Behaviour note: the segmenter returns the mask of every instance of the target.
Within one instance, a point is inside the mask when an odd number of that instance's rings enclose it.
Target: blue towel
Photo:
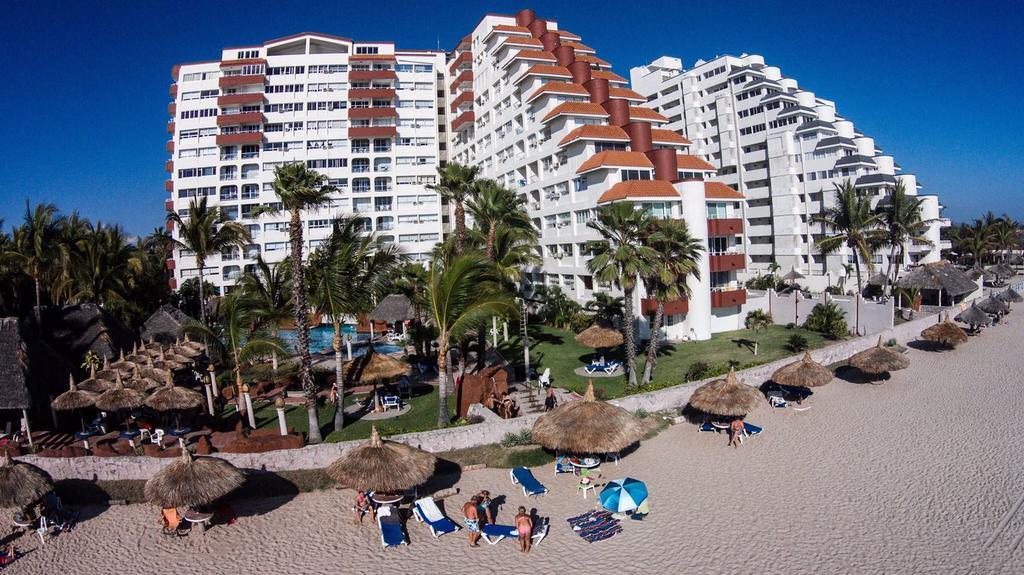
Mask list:
[[[512,473],[517,482],[530,494],[539,494],[545,492],[546,488],[539,482],[527,468],[523,467],[518,467],[513,469]]]
[[[510,538],[518,538],[518,532],[516,527],[507,525],[485,524],[482,529],[484,534],[490,537],[494,537],[494,538],[502,536]]]
[[[384,542],[386,546],[391,547],[397,546],[403,544],[405,539],[400,523],[391,523],[382,521],[380,525]]]
[[[750,435],[755,435],[761,433],[763,430],[763,428],[744,422],[744,430]]]

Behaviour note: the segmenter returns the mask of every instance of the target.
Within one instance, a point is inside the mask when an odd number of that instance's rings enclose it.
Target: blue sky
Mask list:
[[[972,218],[989,209],[1024,219],[1024,179],[1021,175],[1024,75],[1024,4],[1018,1],[958,3],[926,2],[711,2],[474,2],[421,0],[416,2],[294,2],[277,1],[161,2],[7,1],[0,6],[0,77],[6,83],[0,91],[0,134],[6,143],[0,175],[0,216],[9,224],[21,217],[25,200],[54,202],[64,211],[78,210],[90,218],[121,223],[132,233],[144,233],[162,224],[169,70],[174,63],[216,59],[224,46],[255,43],[301,31],[317,31],[366,40],[395,40],[401,48],[450,48],[476,24],[483,12],[510,13],[527,6],[579,35],[626,77],[630,68],[664,54],[682,57],[685,65],[720,54],[758,53],[821,97],[836,101],[839,110],[924,184],[924,192],[938,194],[953,220]]]

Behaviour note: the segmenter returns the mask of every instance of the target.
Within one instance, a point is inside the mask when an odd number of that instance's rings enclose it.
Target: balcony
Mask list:
[[[745,268],[745,255],[742,253],[723,253],[719,254],[714,254],[710,255],[709,259],[710,271],[715,272],[736,270]]]
[[[393,107],[375,107],[371,108],[349,108],[349,118],[353,119],[370,118],[393,117],[397,117],[397,110]]]
[[[169,173],[172,173],[174,169],[174,164],[173,160],[169,160],[165,162],[165,171]]]
[[[175,132],[175,122],[171,121],[167,123],[167,133],[173,135]]]
[[[729,236],[738,235],[743,233],[743,220],[739,218],[724,218],[720,219],[708,219],[708,235],[713,237],[716,236]]]
[[[458,131],[462,126],[467,124],[472,126],[475,119],[475,115],[473,111],[468,111],[461,114],[452,121],[452,131]]]
[[[464,64],[472,64],[472,51],[465,51],[461,53],[449,63],[449,71],[453,77],[456,73],[456,68]]]
[[[395,71],[391,70],[354,70],[349,72],[349,80],[352,82],[364,80],[384,80],[386,79],[397,80],[397,75]]]
[[[173,140],[168,140],[165,145],[165,151],[169,153],[173,153],[175,149],[175,144]]]
[[[744,288],[724,289],[713,288],[711,295],[711,304],[712,308],[723,308],[743,305],[746,301],[746,292]]]
[[[232,88],[249,85],[253,85],[257,84],[262,85],[265,83],[265,75],[261,74],[256,74],[252,75],[221,76],[218,81],[219,87],[223,89],[226,88]]]
[[[216,136],[216,143],[218,146],[229,145],[259,144],[263,142],[263,134],[260,130],[253,132],[244,132],[228,134],[220,134]]]
[[[349,100],[369,99],[381,99],[392,100],[396,98],[396,90],[388,88],[355,88],[348,91],[348,96]]]
[[[176,113],[176,103],[172,102],[170,104],[169,102],[167,109],[168,115],[172,117],[172,118],[175,117]]]
[[[472,109],[474,97],[474,92],[471,90],[466,90],[461,93],[455,98],[453,99],[449,110],[454,114],[460,106],[468,103]]]
[[[450,90],[453,94],[457,91],[457,87],[464,82],[468,82],[471,84],[474,78],[474,74],[472,70],[464,70],[457,76],[450,86]]]
[[[396,126],[377,126],[375,127],[352,127],[348,129],[349,138],[357,138],[362,137],[366,138],[373,137],[396,137],[398,133]]]
[[[230,94],[218,96],[217,101],[218,106],[249,105],[262,104],[265,100],[263,92],[252,92],[254,93]]]
[[[164,183],[165,191],[171,193],[173,192],[173,180],[165,180],[165,185]]]
[[[260,112],[247,112],[245,113],[227,114],[217,115],[216,122],[217,126],[235,125],[248,124],[262,124],[265,120],[264,115]]]
[[[174,99],[177,95],[177,91],[178,87],[176,83],[172,83],[169,88],[169,96]]]
[[[688,300],[684,298],[674,300],[666,301],[664,307],[664,313],[667,315],[676,315],[688,313]],[[656,313],[658,301],[653,298],[641,298],[641,313],[645,315],[652,315]]]
[[[169,259],[165,261],[166,265],[166,269],[173,271],[176,267],[176,263],[174,259]]]

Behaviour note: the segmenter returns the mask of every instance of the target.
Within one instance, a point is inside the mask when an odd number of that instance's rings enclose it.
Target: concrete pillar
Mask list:
[[[708,255],[706,251],[699,259],[699,280],[691,275],[687,280],[691,293],[685,322],[691,335],[698,340],[711,339],[711,274]],[[681,214],[692,236],[706,246],[708,241],[707,211],[703,181],[684,181],[674,185],[681,198]]]

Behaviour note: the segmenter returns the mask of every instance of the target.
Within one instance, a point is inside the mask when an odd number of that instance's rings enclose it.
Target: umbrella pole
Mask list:
[[[23,426],[25,430],[27,438],[28,444],[30,447],[33,446],[33,442],[30,425],[28,413],[27,409],[22,409],[23,421]]]

